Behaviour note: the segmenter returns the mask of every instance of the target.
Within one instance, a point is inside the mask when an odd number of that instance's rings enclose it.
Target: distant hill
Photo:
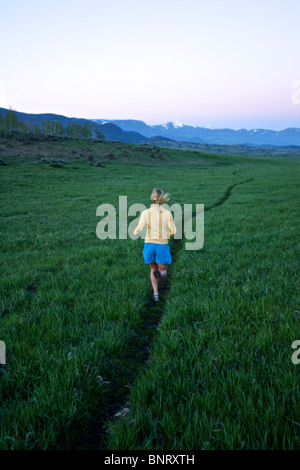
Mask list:
[[[106,122],[110,122],[115,124],[125,131],[135,131],[149,138],[159,135],[176,141],[227,145],[247,145],[258,146],[265,145],[286,146],[293,145],[300,146],[300,128],[290,128],[280,131],[260,129],[254,129],[250,130],[242,129],[235,130],[229,129],[214,129],[195,126],[187,126],[177,121],[171,122],[161,125],[155,125],[151,126],[142,121],[134,120],[115,120],[107,121],[100,119],[94,121],[98,123]]]
[[[115,124],[111,122],[105,123],[96,123],[99,131],[107,140],[114,141],[120,141],[126,143],[133,143],[138,144],[143,143],[147,143],[149,139],[135,131],[125,131]],[[75,123],[83,126],[87,123],[93,123],[95,126],[95,121],[81,118],[69,118],[61,115],[53,114],[29,114],[16,111],[18,121],[27,123],[29,122],[40,127],[42,127],[44,121],[59,121],[65,129],[70,124]],[[0,114],[3,119],[8,111],[6,108],[0,108]],[[158,140],[169,140],[160,135]],[[148,142],[151,143],[152,139]]]
[[[267,145],[278,146],[300,146],[300,128],[290,128],[280,131],[257,129],[248,130],[244,129],[214,129],[195,126],[184,125],[178,121],[169,122],[165,124],[148,126],[145,122],[137,120],[115,120],[95,119],[71,118],[55,114],[28,114],[17,111],[17,116],[19,121],[30,122],[41,127],[44,121],[59,121],[65,129],[69,124],[76,123],[83,126],[87,123],[92,123],[98,126],[97,129],[107,139],[113,141],[120,141],[126,143],[148,143],[168,141],[187,142],[223,145],[238,145],[261,146]],[[0,113],[3,118],[8,110],[0,107]]]
[[[70,118],[60,115],[54,114],[30,114],[16,111],[18,120],[24,122],[30,122],[37,125],[41,126],[43,122],[47,120],[50,121],[59,121],[65,128],[69,124],[75,122],[78,124],[83,125],[87,122],[91,122],[86,119]],[[7,114],[8,109],[0,108],[0,113],[3,118]]]

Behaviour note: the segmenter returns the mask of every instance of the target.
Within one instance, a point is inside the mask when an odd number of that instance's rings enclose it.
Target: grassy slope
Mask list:
[[[128,406],[132,412],[111,425],[110,448],[187,449],[251,449],[298,448],[299,408],[298,369],[291,361],[291,344],[299,335],[299,306],[298,301],[299,275],[297,235],[299,231],[299,205],[298,176],[291,167],[264,161],[241,170],[231,180],[253,177],[253,182],[235,188],[229,201],[205,214],[205,246],[201,252],[182,251],[176,266],[171,291],[153,349],[152,362],[135,384]],[[189,186],[189,195],[196,194],[198,188]],[[226,177],[223,172],[222,183]]]
[[[2,368],[0,381],[1,413],[0,448],[26,449],[39,448],[179,449],[218,448],[298,448],[299,408],[296,397],[298,367],[291,363],[291,344],[298,336],[297,326],[298,248],[299,217],[298,164],[295,160],[225,157],[168,150],[161,150],[162,160],[155,154],[120,144],[90,144],[69,142],[63,143],[2,146],[2,157],[10,165],[1,168],[2,264],[1,296],[2,308],[0,336],[7,346],[7,366]],[[128,195],[128,205],[138,202],[148,205],[152,187],[162,187],[172,194],[172,203],[204,203],[207,210],[205,214],[205,245],[201,251],[186,251],[183,246],[170,270],[172,285],[162,302],[162,319],[155,333],[150,359],[146,364],[125,354],[141,331],[141,315],[147,307],[151,293],[147,267],[142,263],[142,240],[100,240],[95,236],[97,206],[106,201],[118,207],[118,195]],[[68,159],[71,163],[62,169],[39,163],[39,156]],[[105,168],[96,168],[86,164],[89,153],[107,164]],[[234,187],[230,196],[222,205],[213,206],[222,199],[228,187],[251,178],[250,182]],[[131,409],[124,415],[109,420],[121,407]],[[147,346],[147,336],[139,340],[142,346]],[[112,150],[115,160],[106,157]],[[124,397],[124,389],[129,390],[130,396]]]

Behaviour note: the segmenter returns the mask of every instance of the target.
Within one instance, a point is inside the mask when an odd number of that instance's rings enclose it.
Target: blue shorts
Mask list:
[[[153,262],[155,262],[158,264],[171,264],[172,260],[169,245],[167,244],[148,243],[144,243],[143,254],[145,264],[149,264]]]

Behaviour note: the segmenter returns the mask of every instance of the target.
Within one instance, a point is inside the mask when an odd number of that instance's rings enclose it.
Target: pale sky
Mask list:
[[[72,117],[107,119],[138,119],[150,124],[160,124],[177,119],[185,124],[223,128],[263,128],[279,130],[289,127],[300,127],[300,104],[292,98],[300,87],[300,0],[66,0],[0,0],[0,107],[12,107],[19,111],[29,113],[54,113]]]

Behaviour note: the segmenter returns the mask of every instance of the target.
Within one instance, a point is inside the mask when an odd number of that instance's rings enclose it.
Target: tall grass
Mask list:
[[[162,150],[163,159],[158,161],[136,154],[133,162],[120,158],[101,169],[76,160],[68,166],[57,168],[37,163],[29,158],[5,158],[9,165],[1,168],[1,243],[2,255],[0,339],[6,342],[7,364],[0,369],[1,426],[0,449],[169,449],[298,448],[299,422],[298,367],[291,362],[291,344],[299,335],[297,296],[299,273],[297,236],[299,229],[298,163],[288,159],[254,159],[215,156],[168,150]],[[118,208],[118,195],[128,195],[128,205],[139,202],[149,206],[152,187],[161,187],[171,193],[171,203],[203,203],[205,207],[205,245],[201,251],[186,251],[182,243],[169,272],[172,282],[156,313],[150,303],[151,291],[148,268],[142,260],[142,240],[99,240],[96,236],[96,207],[107,201]],[[143,325],[149,309],[149,315],[158,314],[159,324],[151,329],[151,340]],[[246,183],[234,187],[228,197],[223,198],[230,186],[251,179]],[[143,351],[147,347],[150,352],[147,362],[143,362]]]

